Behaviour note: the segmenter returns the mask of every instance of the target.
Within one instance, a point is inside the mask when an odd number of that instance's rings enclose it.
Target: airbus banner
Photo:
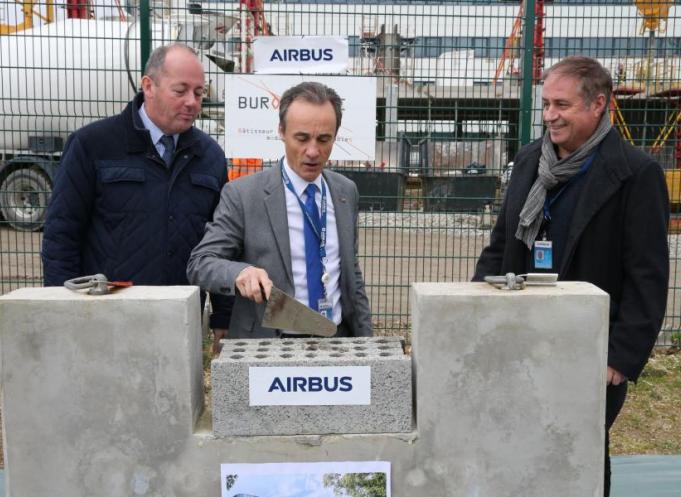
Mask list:
[[[266,160],[276,160],[284,155],[284,148],[279,136],[278,129],[279,118],[278,114],[280,97],[287,89],[304,81],[316,81],[335,89],[343,100],[343,111],[342,122],[330,157],[331,161],[354,160],[375,160],[376,108],[376,78],[372,77],[277,75],[251,75],[227,74],[225,78],[225,139],[224,148],[226,157],[241,157],[260,158]]]
[[[255,73],[264,74],[343,74],[347,71],[349,56],[347,39],[339,37],[305,36],[265,36],[256,37],[253,44],[254,68]]]
[[[371,399],[371,372],[369,366],[358,366],[326,367],[249,367],[249,406],[296,405],[370,405]]]

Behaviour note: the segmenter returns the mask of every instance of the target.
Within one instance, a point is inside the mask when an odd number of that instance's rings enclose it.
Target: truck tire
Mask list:
[[[7,224],[19,231],[36,231],[42,228],[45,220],[47,207],[51,193],[51,183],[47,175],[34,167],[27,167],[17,169],[8,174],[0,185],[0,211]]]

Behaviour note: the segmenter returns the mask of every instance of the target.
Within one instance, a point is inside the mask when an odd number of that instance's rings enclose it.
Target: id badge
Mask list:
[[[332,319],[332,307],[330,302],[326,298],[322,298],[318,300],[318,310],[320,314],[321,314],[326,318],[330,320]]]
[[[553,269],[552,258],[552,241],[548,240],[539,240],[534,243],[533,257],[535,269]]]

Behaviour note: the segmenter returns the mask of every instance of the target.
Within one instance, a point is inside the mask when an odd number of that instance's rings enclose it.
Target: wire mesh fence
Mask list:
[[[361,195],[360,254],[377,330],[394,332],[409,329],[409,284],[416,281],[465,281],[471,278],[476,259],[485,246],[512,169],[509,165],[521,145],[542,135],[540,86],[535,85],[539,72],[566,55],[581,54],[598,58],[612,73],[617,91],[610,110],[623,137],[654,155],[664,167],[672,201],[670,247],[672,262],[668,310],[659,344],[678,344],[681,340],[681,291],[678,280],[677,232],[681,217],[681,107],[681,10],[671,2],[653,2],[658,10],[638,8],[634,1],[469,1],[375,2],[345,1],[140,2],[111,0],[91,2],[18,2],[3,0],[0,4],[0,214],[0,293],[41,282],[41,228],[63,145],[70,132],[86,124],[120,112],[138,90],[143,62],[154,47],[177,40],[198,50],[206,73],[206,99],[197,126],[224,144],[225,74],[253,72],[252,41],[260,35],[347,37],[349,50],[348,77],[375,76],[377,83],[376,109],[367,109],[367,119],[376,121],[376,155],[374,160],[330,163],[357,183]],[[231,177],[263,167],[256,159],[230,158]]]

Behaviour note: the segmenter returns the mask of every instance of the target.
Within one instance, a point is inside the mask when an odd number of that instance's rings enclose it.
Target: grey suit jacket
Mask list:
[[[228,183],[222,190],[219,204],[201,242],[194,249],[189,260],[187,274],[190,282],[212,292],[235,295],[235,280],[240,272],[250,265],[265,269],[274,285],[290,294],[294,293],[285,193],[280,167],[272,168]],[[358,192],[354,183],[338,173],[324,171],[323,175],[328,185],[334,206],[338,233],[341,271],[340,282],[343,321],[353,336],[368,336],[372,334],[371,316],[363,278],[357,258],[358,242],[357,236]],[[237,295],[229,329],[230,338],[255,338],[276,336],[275,330],[260,327],[265,306]]]

